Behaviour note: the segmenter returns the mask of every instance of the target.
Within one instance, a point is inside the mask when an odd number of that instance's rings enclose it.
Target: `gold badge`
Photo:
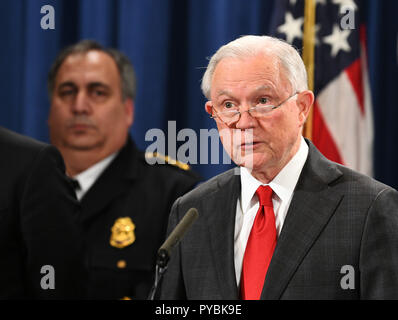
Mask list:
[[[111,229],[112,233],[111,235],[110,242],[111,246],[118,248],[123,248],[131,244],[135,241],[135,235],[134,231],[135,229],[135,225],[132,221],[130,217],[124,217],[122,218],[118,218]]]

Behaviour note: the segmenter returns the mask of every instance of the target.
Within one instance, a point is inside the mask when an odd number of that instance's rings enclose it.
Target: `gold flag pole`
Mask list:
[[[307,71],[308,77],[308,84],[309,90],[314,90],[314,63],[315,41],[315,32],[316,10],[316,0],[305,0],[304,17],[303,51],[302,56]],[[313,106],[310,110],[307,120],[304,127],[304,136],[311,140],[312,138],[313,114]]]

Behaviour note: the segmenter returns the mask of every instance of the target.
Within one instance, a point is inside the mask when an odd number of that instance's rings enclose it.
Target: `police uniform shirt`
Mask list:
[[[90,188],[95,182],[102,173],[110,164],[116,156],[117,156],[118,152],[116,152],[87,169],[79,174],[71,178],[76,181],[75,188],[76,195],[78,200],[80,201]]]

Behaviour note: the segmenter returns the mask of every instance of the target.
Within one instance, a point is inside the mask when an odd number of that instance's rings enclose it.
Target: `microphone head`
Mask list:
[[[167,263],[171,254],[171,252],[175,245],[182,239],[186,232],[191,226],[192,224],[199,216],[198,210],[195,208],[190,208],[181,220],[170,234],[166,240],[159,249],[158,252],[157,264],[160,266],[165,266]]]
[[[190,208],[187,212],[185,216],[184,217],[189,215],[191,217],[192,221],[191,223],[193,223],[199,216],[198,210],[195,208]]]

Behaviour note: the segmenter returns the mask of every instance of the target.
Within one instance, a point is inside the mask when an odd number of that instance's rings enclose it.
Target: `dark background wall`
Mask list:
[[[131,132],[139,147],[144,149],[153,142],[145,141],[145,133],[152,128],[163,129],[167,135],[167,121],[176,121],[177,131],[190,127],[199,135],[199,130],[214,128],[214,123],[208,117],[203,108],[205,100],[200,90],[200,81],[209,57],[223,44],[241,35],[248,34],[267,34],[276,0],[63,0],[1,0],[0,5],[0,38],[2,42],[0,62],[0,125],[43,141],[48,141],[47,117],[49,105],[46,89],[46,76],[52,61],[60,49],[67,45],[86,38],[97,40],[106,46],[116,47],[129,56],[135,67],[138,80],[138,95],[136,101],[136,117]],[[396,96],[398,87],[398,0],[367,0],[361,4],[360,9],[367,24],[369,67],[373,98],[375,129],[375,147],[374,158],[376,178],[398,188],[398,167],[397,163],[398,149],[398,109]],[[39,12],[43,5],[52,5],[55,10],[55,30],[43,30],[39,24],[43,15]],[[194,166],[206,179],[224,170],[230,165],[201,165]]]

